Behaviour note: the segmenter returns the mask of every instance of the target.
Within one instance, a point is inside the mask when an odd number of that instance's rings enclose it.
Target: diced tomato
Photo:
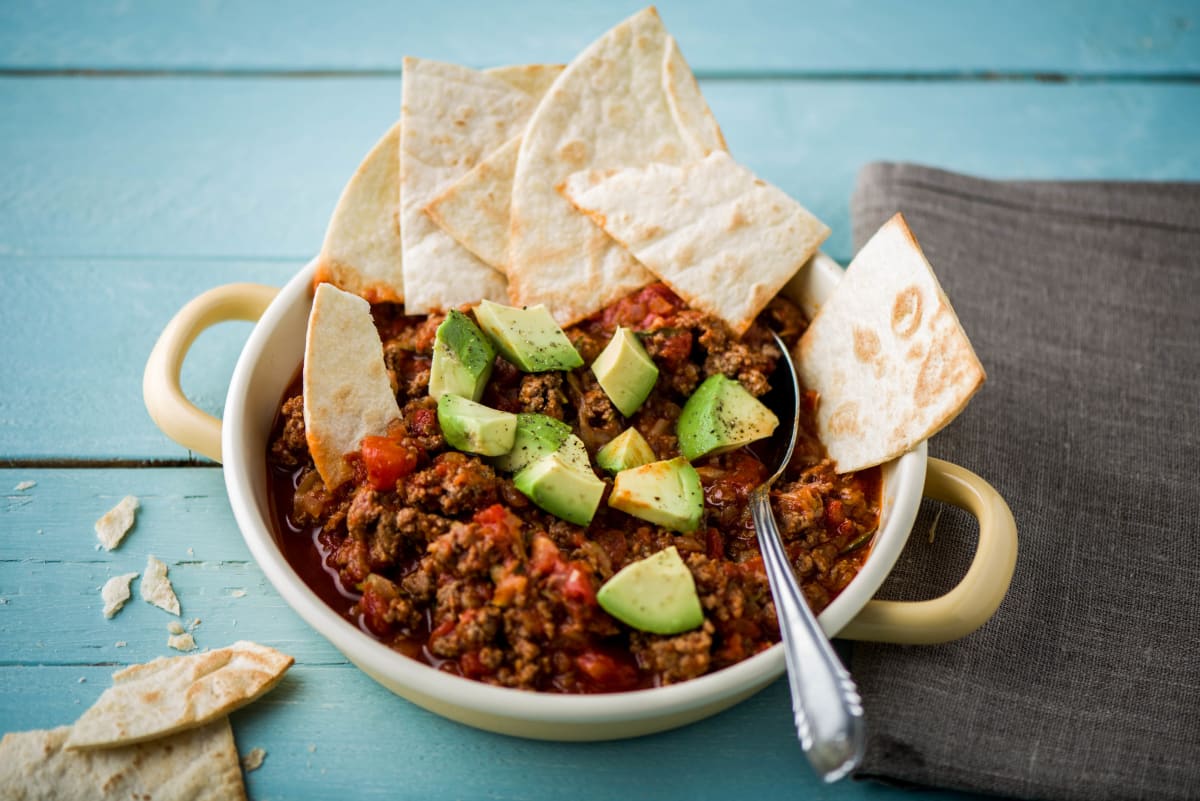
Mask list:
[[[655,283],[616,302],[605,309],[602,316],[602,323],[604,327],[612,329],[619,325],[643,329],[649,328],[653,324],[671,315],[684,305],[682,300],[663,283]]]
[[[380,492],[394,489],[398,480],[412,472],[417,467],[418,455],[413,449],[392,438],[379,436],[368,436],[363,439],[361,447],[362,459],[367,471],[367,478],[372,487]]]
[[[692,352],[693,338],[691,331],[685,329],[664,338],[658,348],[658,355],[668,366],[676,368],[687,360]]]
[[[619,661],[611,655],[600,651],[589,650],[581,653],[575,659],[576,666],[595,691],[608,692],[634,689],[638,682],[638,673],[636,667],[628,663]]]
[[[436,409],[416,408],[409,413],[407,421],[411,433],[415,436],[431,436],[439,431]]]
[[[472,679],[477,679],[491,672],[483,662],[478,651],[468,651],[459,658],[459,664],[463,676]]]
[[[568,569],[562,584],[562,594],[564,599],[592,606],[596,605],[595,589],[589,572],[573,563]]]
[[[444,620],[431,630],[429,638],[431,641],[438,638],[445,636],[454,630],[457,622],[455,618],[451,617]]]
[[[473,520],[483,528],[485,535],[500,545],[506,547],[518,540],[522,527],[522,521],[505,506],[501,504],[494,504],[474,514]]]
[[[389,611],[390,604],[398,595],[397,587],[393,582],[372,572],[363,583],[363,595],[359,602],[359,608],[365,626],[377,636],[383,637],[391,633],[392,627]]]
[[[536,574],[547,575],[554,571],[557,566],[562,564],[560,551],[553,541],[543,535],[534,536],[531,548],[530,569]]]

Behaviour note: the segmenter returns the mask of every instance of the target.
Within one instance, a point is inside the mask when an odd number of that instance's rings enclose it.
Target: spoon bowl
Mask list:
[[[759,450],[772,474],[750,494],[750,508],[776,608],[784,651],[795,722],[800,743],[813,769],[828,783],[850,774],[861,761],[865,745],[865,728],[861,700],[853,680],[840,661],[800,589],[782,543],[770,501],[770,489],[789,464],[798,436],[800,391],[795,367],[787,347],[777,335],[773,335],[782,355],[775,372],[771,391],[763,399],[776,413],[780,422],[771,438]]]

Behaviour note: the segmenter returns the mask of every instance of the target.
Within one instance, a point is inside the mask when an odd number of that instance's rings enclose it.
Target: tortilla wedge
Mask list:
[[[0,798],[30,801],[69,799],[95,799],[99,801],[125,801],[151,798],[155,801],[244,801],[246,797],[236,746],[228,718],[224,717],[207,725],[149,742],[113,748],[79,751],[64,748],[73,727],[8,733],[0,741]]]
[[[515,305],[547,304],[561,324],[571,324],[653,280],[652,276],[632,255],[575,210],[554,188],[571,174],[585,168],[602,169],[645,166],[653,162],[680,163],[689,157],[692,145],[680,132],[663,87],[663,66],[669,38],[653,6],[626,19],[587,47],[559,76],[531,118],[520,147],[513,183],[509,281],[510,301]]]
[[[700,91],[699,86],[674,37],[668,35],[664,55],[662,71],[663,88],[672,115],[681,133],[691,148],[692,158],[701,158],[713,152],[727,150],[727,146],[719,125]]]
[[[986,379],[985,373],[957,317],[902,215],[896,214],[861,248],[830,298],[821,307],[797,347],[797,363],[803,385],[819,393],[817,420],[819,435],[840,473],[880,464],[906,452],[941,429],[957,415]]]
[[[397,122],[382,137],[364,159],[344,189],[329,223],[319,257],[314,283],[329,282],[341,289],[364,297],[373,302],[404,300],[398,193],[400,128]]]
[[[510,227],[512,182],[520,140],[518,136],[512,138],[451,184],[427,205],[425,210],[434,221],[465,248],[494,269],[506,273]],[[535,64],[492,68],[484,71],[487,75],[502,79],[539,102],[564,67],[560,65],[544,65]]]
[[[540,99],[565,68],[563,64],[522,64],[520,65],[508,65],[483,69],[484,74],[501,80],[535,99]]]
[[[343,457],[358,450],[364,436],[386,434],[388,424],[400,417],[400,411],[392,389],[384,361],[382,345],[366,300],[327,284],[319,284],[316,290],[307,330],[303,375],[304,416],[306,439],[316,467],[325,484],[332,490],[353,476],[353,471]]]
[[[207,724],[256,699],[277,685],[293,662],[293,658],[274,649],[242,640],[228,647],[190,655],[156,659],[148,663],[128,667],[113,674],[114,683],[75,723],[64,745],[69,749],[107,748],[153,740]]]
[[[653,164],[645,168],[577,173],[559,187],[565,196],[692,306],[721,318],[740,336],[769,301],[817,250],[831,230],[779,189],[763,182],[720,149],[701,160],[680,166]]]
[[[479,259],[495,269],[507,274],[513,177],[521,138],[514,137],[492,153],[461,178],[452,184],[426,207],[426,211],[439,226]]]
[[[410,315],[442,311],[482,299],[507,300],[507,283],[504,275],[478,259],[425,215],[424,208],[448,186],[523,129],[537,101],[505,80],[462,66],[408,57],[404,61],[400,131],[400,213],[406,310]]]

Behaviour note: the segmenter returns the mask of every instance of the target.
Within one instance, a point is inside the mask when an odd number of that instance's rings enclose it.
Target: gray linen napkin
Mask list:
[[[958,463],[988,479],[1008,501],[1017,521],[1021,547],[1012,588],[992,621],[961,641],[931,647],[855,644],[850,664],[864,697],[869,729],[868,752],[859,777],[1029,798],[1060,799],[1200,799],[1200,184],[993,182],[911,165],[873,164],[862,170],[851,204],[856,248],[896,211],[902,211],[926,253],[988,372],[988,381],[959,418],[930,441],[930,454]],[[947,506],[928,537],[937,509],[927,500],[899,567],[884,589],[884,598],[932,598],[957,582],[970,558],[977,527],[969,516]]]

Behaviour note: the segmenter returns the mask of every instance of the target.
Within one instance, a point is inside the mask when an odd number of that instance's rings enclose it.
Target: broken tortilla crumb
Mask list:
[[[103,612],[105,617],[110,619],[123,608],[124,604],[131,597],[130,582],[139,574],[135,573],[128,573],[109,578],[101,589],[101,595],[104,602]]]
[[[167,643],[169,647],[179,651],[188,652],[196,649],[197,645],[193,637],[190,633],[184,632],[177,634],[171,634],[168,638]]]
[[[133,525],[135,521],[135,513],[139,506],[139,501],[137,497],[130,495],[124,498],[115,506],[103,515],[95,522],[94,527],[97,536],[104,549],[110,551],[117,547]]]
[[[167,574],[168,570],[167,566],[153,555],[149,555],[140,586],[141,595],[144,600],[176,616],[180,615],[180,607],[179,603]]]
[[[259,747],[255,747],[241,758],[242,764],[246,772],[255,770],[262,766],[266,756],[266,751]]]

